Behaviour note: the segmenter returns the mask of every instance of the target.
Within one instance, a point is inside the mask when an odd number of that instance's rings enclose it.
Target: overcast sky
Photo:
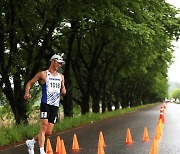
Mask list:
[[[168,73],[169,81],[178,82],[180,83],[180,41],[176,42],[174,40],[173,45],[175,45],[175,51],[173,55],[175,56],[174,62],[170,67],[168,70]],[[170,4],[174,5],[175,7],[180,8],[180,0],[164,0]]]

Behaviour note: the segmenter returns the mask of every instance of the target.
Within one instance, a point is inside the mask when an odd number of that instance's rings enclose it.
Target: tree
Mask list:
[[[28,104],[23,99],[25,84],[40,70],[44,69],[48,66],[49,58],[53,53],[64,51],[66,56],[66,65],[64,69],[67,91],[67,95],[63,99],[63,104],[65,116],[73,116],[73,103],[76,102],[81,106],[81,112],[84,114],[90,110],[90,98],[92,98],[92,104],[93,112],[99,112],[99,103],[102,102],[103,111],[110,110],[112,105],[119,107],[119,101],[124,108],[128,106],[129,101],[134,105],[138,105],[141,100],[149,102],[161,99],[166,93],[167,83],[167,69],[171,63],[173,50],[171,48],[171,41],[178,38],[180,26],[178,18],[176,16],[177,10],[161,0],[144,1],[146,2],[125,0],[119,1],[115,0],[85,1],[76,0],[72,1],[47,1],[39,0],[35,2],[31,0],[24,1],[14,0],[7,1],[3,0],[0,5],[0,63],[0,86],[10,105],[18,125],[22,119],[27,124],[27,118]],[[39,87],[33,86],[32,93],[38,93]]]
[[[2,77],[0,83],[2,90],[6,96],[10,105],[16,120],[17,125],[22,121],[27,124],[27,105],[24,99],[23,99],[25,84],[28,80],[34,76],[36,72],[48,65],[47,64],[46,59],[53,52],[47,53],[47,49],[49,49],[49,45],[51,41],[54,31],[57,25],[60,6],[60,2],[54,2],[36,1],[36,3],[32,1],[15,1],[13,0],[9,1],[3,1],[1,9],[1,19],[0,25],[1,29],[0,34],[0,54],[1,60],[0,68]],[[40,57],[42,58],[40,61]]]
[[[172,92],[171,96],[172,94],[172,98],[176,98],[174,99],[179,98],[180,98],[180,89],[176,89]]]

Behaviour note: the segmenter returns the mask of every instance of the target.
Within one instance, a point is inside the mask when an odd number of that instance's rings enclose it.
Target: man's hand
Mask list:
[[[31,94],[27,93],[29,94],[25,94],[24,97],[24,99],[28,99],[31,98]]]
[[[61,95],[64,96],[66,94],[66,90],[67,89],[63,88],[61,90]]]

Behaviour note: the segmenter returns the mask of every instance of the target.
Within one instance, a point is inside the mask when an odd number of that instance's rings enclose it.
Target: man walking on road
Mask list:
[[[42,95],[40,107],[40,115],[41,119],[40,124],[40,129],[39,134],[32,139],[33,140],[27,140],[26,142],[27,147],[28,145],[28,150],[29,154],[34,154],[34,144],[39,140],[40,154],[45,154],[44,146],[45,142],[45,137],[51,135],[55,123],[57,118],[57,113],[59,108],[60,102],[60,94],[65,95],[66,93],[66,89],[64,83],[64,76],[61,74],[57,72],[60,66],[66,63],[64,61],[62,57],[62,56],[56,54],[51,57],[50,62],[51,62],[49,67],[48,70],[43,71],[39,72],[28,82],[26,86],[25,91],[24,99],[27,99],[31,98],[31,94],[29,93],[31,86],[33,86],[35,82],[39,82],[42,87]]]

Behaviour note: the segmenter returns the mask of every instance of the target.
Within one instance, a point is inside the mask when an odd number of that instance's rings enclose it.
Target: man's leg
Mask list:
[[[28,147],[28,150],[29,154],[34,154],[34,145],[38,140],[39,142],[39,147],[42,148],[42,152],[44,148],[43,144],[44,145],[43,143],[45,143],[45,138],[46,136],[50,136],[52,133],[53,127],[54,129],[54,124],[52,123],[48,123],[47,129],[46,130],[45,137],[43,137],[43,135],[41,134],[43,134],[41,130],[42,130],[44,129],[40,129],[40,131],[38,135],[36,136],[31,140],[27,140],[26,143]],[[40,137],[41,139],[40,140],[42,141],[39,141],[39,139]],[[42,121],[40,122],[42,123]],[[41,125],[42,128],[42,124]],[[39,135],[40,134],[42,135]]]
[[[54,126],[54,124],[49,122],[48,125],[45,136],[50,136],[52,133]]]
[[[44,146],[45,142],[45,136],[48,126],[48,119],[41,119],[40,132],[39,130],[38,138],[40,150],[40,154],[45,154]]]
[[[42,123],[41,127],[42,126],[39,133],[38,137],[40,150],[40,154],[45,154],[45,149],[44,147],[45,143],[45,138],[46,136],[50,136],[52,133],[52,132],[54,125],[53,123],[48,123],[47,125],[47,121],[44,121],[43,119]]]

